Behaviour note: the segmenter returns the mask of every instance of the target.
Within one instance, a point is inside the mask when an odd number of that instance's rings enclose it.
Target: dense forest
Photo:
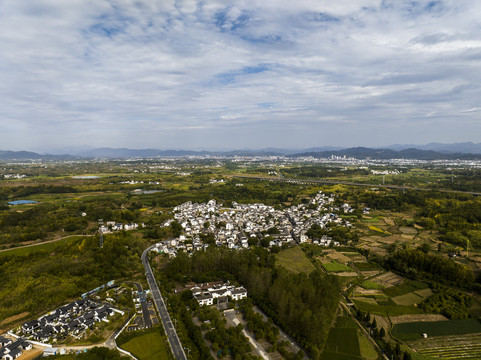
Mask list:
[[[336,278],[325,274],[317,270],[308,275],[303,273],[293,274],[274,266],[275,260],[273,255],[261,248],[248,251],[233,251],[223,248],[212,248],[205,252],[196,252],[190,257],[184,254],[180,254],[169,262],[163,271],[158,276],[165,282],[178,282],[185,283],[189,281],[204,282],[216,279],[237,280],[247,289],[249,294],[267,315],[289,332],[301,345],[307,349],[316,357],[327,338],[327,333],[339,302],[340,287]]]
[[[104,236],[104,246],[100,249],[98,237],[87,237],[71,242],[58,244],[54,248],[47,250],[34,251],[25,254],[11,255],[7,253],[0,253],[0,321],[10,316],[26,312],[33,314],[41,313],[61,305],[69,299],[77,298],[83,293],[111,280],[131,277],[136,272],[142,271],[140,255],[146,246],[145,240],[135,238],[123,233]]]
[[[388,268],[412,278],[426,279],[430,279],[437,282],[470,288],[475,284],[475,277],[472,269],[468,267],[436,254],[430,254],[418,249],[401,249],[396,251],[385,259],[384,266]]]

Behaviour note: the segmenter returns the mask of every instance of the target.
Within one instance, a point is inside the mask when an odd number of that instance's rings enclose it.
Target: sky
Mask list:
[[[217,0],[0,0],[0,150],[52,151],[59,149],[90,147],[113,147],[175,149],[256,149],[272,147],[301,149],[318,146],[381,146],[391,144],[425,144],[431,142],[481,142],[481,0],[241,0],[237,1]]]

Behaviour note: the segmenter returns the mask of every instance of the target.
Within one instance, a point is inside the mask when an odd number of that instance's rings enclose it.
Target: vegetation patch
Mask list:
[[[121,348],[128,351],[140,360],[164,360],[169,359],[169,351],[166,344],[165,339],[160,333],[158,329],[155,329],[150,331],[146,332],[132,338],[126,342],[121,345]]]
[[[352,319],[345,317],[340,317],[336,323],[336,326],[330,330],[327,342],[322,356],[322,360],[352,359],[356,359],[361,360],[361,354],[357,328]]]
[[[410,306],[418,303],[424,299],[420,296],[414,293],[410,293],[406,294],[391,298],[396,304],[406,306]]]
[[[435,313],[439,313],[444,315],[451,319],[466,319],[469,315],[469,310],[473,302],[473,299],[470,295],[464,294],[456,290],[448,288],[441,287],[433,290],[436,293],[419,304],[419,307],[427,312]]]
[[[383,230],[375,226],[371,225],[370,224],[369,229],[375,232],[381,233],[383,234],[390,235],[392,234],[387,231]]]
[[[303,272],[305,273],[309,273],[315,269],[313,265],[306,256],[300,247],[296,246],[282,251],[276,255],[276,260],[278,265],[282,266],[291,272],[295,273],[299,273]]]
[[[384,286],[375,282],[367,280],[364,280],[360,285],[362,288],[367,289],[376,289],[376,290],[380,289],[384,289]]]
[[[350,267],[343,264],[341,264],[336,261],[334,261],[327,263],[323,263],[322,265],[325,270],[329,272],[350,272],[353,270]]]

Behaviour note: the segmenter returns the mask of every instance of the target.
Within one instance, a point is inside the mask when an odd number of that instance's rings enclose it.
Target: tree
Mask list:
[[[381,339],[385,337],[386,333],[385,334],[385,330],[382,326],[379,333],[379,335]]]
[[[182,231],[182,226],[176,221],[172,221],[170,225],[171,230],[174,237],[179,237],[181,235]]]

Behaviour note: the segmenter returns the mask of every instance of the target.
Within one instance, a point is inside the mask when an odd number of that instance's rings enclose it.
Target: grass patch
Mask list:
[[[348,272],[353,271],[350,267],[343,264],[341,264],[336,261],[334,261],[327,263],[323,263],[322,265],[325,270],[329,272]]]
[[[364,280],[360,285],[362,288],[367,289],[384,289],[384,286],[380,284],[373,282],[374,281]]]
[[[315,268],[306,256],[300,247],[294,247],[282,251],[276,255],[276,260],[278,265],[282,266],[291,272],[296,273],[308,273],[312,272]]]
[[[364,223],[380,223],[381,221],[381,219],[379,218],[363,218],[362,221]]]
[[[387,296],[394,297],[407,294],[415,291],[424,289],[428,287],[428,284],[420,281],[410,280],[405,280],[402,284],[393,286],[388,288],[385,288],[383,291]]]
[[[424,298],[414,293],[407,293],[409,294],[402,295],[392,298],[393,301],[398,305],[406,306],[410,306],[415,304],[421,302]]]
[[[422,338],[422,334],[426,333],[430,336],[467,335],[465,334],[481,333],[481,323],[475,319],[440,321],[428,322],[416,322],[397,324],[393,327],[392,334],[402,340],[413,340]]]
[[[337,321],[335,327],[330,330],[325,348],[321,359],[324,360],[351,359],[362,360],[361,355],[358,334],[358,330],[356,325],[351,318],[345,317],[340,317]]]
[[[164,337],[160,334],[158,329],[154,329],[156,330],[143,333],[136,337],[132,338],[125,343],[120,346],[124,349],[131,353],[140,360],[166,360],[170,359],[169,355],[169,351]]]
[[[359,342],[360,352],[363,359],[368,360],[374,360],[378,359],[378,354],[376,350],[372,344],[364,335],[365,334],[358,334],[359,336]]]

